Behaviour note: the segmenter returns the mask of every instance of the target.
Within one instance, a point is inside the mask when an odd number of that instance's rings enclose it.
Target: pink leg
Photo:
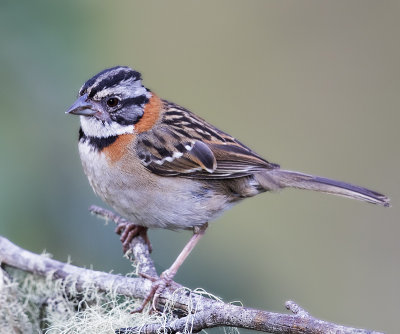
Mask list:
[[[150,277],[146,275],[141,275],[144,277],[154,281],[150,292],[143,302],[140,307],[133,311],[132,313],[142,312],[144,308],[151,299],[153,299],[152,304],[153,310],[156,310],[156,304],[159,297],[164,288],[170,284],[171,284],[173,278],[176,274],[179,268],[183,263],[197,244],[202,237],[203,237],[208,226],[208,222],[199,227],[194,227],[194,234],[178,256],[172,265],[166,270],[161,274],[159,278]]]

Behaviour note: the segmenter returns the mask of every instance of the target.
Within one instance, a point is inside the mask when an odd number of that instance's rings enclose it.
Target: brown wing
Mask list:
[[[164,101],[164,111],[162,121],[151,130],[140,134],[137,143],[137,153],[142,162],[148,169],[157,174],[167,176],[178,176],[200,179],[227,179],[241,177],[253,174],[256,171],[278,168],[280,166],[268,162],[234,138],[218,129],[189,111],[177,105]]]

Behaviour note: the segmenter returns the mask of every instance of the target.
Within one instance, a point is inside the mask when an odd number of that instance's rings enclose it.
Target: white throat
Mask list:
[[[106,122],[104,123],[100,120],[94,117],[80,116],[80,120],[82,129],[85,135],[90,137],[105,138],[118,135],[125,134],[132,134],[134,131],[134,125],[121,125],[115,122],[111,122],[110,124]]]

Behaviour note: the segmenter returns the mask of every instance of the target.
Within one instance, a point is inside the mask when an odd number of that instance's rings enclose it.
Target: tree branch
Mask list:
[[[137,264],[138,268],[138,274],[144,274],[153,277],[157,277],[158,275],[153,261],[150,256],[150,251],[148,246],[143,237],[139,235],[132,240],[130,246],[130,253],[128,250],[127,255],[131,261],[133,261]],[[117,215],[110,211],[100,207],[93,205],[88,209],[91,213],[107,221],[111,220],[116,224],[127,222],[127,220]]]
[[[139,332],[148,334],[157,333],[160,329],[170,334],[190,330],[194,332],[213,327],[224,326],[243,328],[272,333],[309,334],[333,333],[338,334],[382,334],[377,332],[341,326],[314,318],[294,302],[288,301],[285,306],[294,314],[277,313],[234,305],[216,300],[194,293],[190,293],[180,285],[175,283],[164,290],[159,298],[157,309],[161,312],[167,303],[173,302],[173,309],[177,317],[166,324],[148,324],[140,328],[128,328],[117,330],[116,333],[135,333]],[[150,291],[152,282],[143,278],[133,278],[81,268],[30,252],[15,245],[5,238],[0,236],[0,264],[12,267],[41,276],[51,277],[52,279],[69,280],[72,276],[76,284],[75,288],[79,291],[89,282],[102,291],[112,291],[125,296],[144,299]],[[132,255],[139,263],[138,271],[153,276],[157,274],[145,241],[140,237],[136,237],[131,244]],[[98,207],[91,207],[91,212],[118,223],[122,219],[109,211]]]

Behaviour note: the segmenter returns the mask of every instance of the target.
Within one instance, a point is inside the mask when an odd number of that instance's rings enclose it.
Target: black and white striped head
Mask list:
[[[87,81],[80,89],[78,98],[75,102],[69,109],[67,113],[81,116],[81,124],[82,130],[86,136],[103,138],[128,133],[133,133],[135,124],[140,120],[143,115],[145,104],[148,102],[151,95],[150,91],[143,86],[140,73],[124,66],[118,66],[112,68],[103,70]]]

